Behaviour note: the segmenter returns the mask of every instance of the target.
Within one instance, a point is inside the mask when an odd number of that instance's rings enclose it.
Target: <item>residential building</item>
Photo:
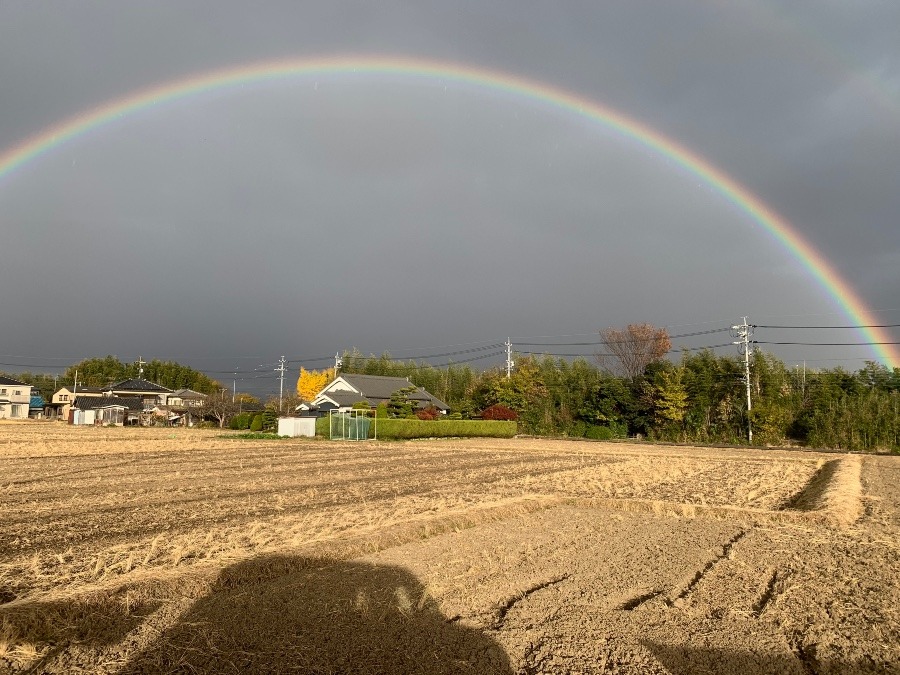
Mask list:
[[[168,398],[173,392],[172,390],[141,378],[132,378],[103,388],[103,394],[107,396],[128,397],[138,397],[143,401],[144,410],[151,410],[157,406],[165,406],[168,402]]]
[[[94,396],[84,396],[78,395],[72,405],[72,412],[68,422],[77,425],[106,425],[122,426],[126,424],[140,424],[145,402],[140,397]]]
[[[100,397],[103,395],[102,388],[98,387],[90,387],[79,385],[77,388],[64,386],[54,393],[47,407],[48,413],[48,417],[59,419],[68,420],[70,411],[75,400],[76,396],[95,397]]]
[[[373,408],[382,403],[387,403],[393,393],[413,385],[408,378],[354,374],[341,374],[324,387],[314,399],[309,407],[316,407],[320,410],[350,410],[355,403],[366,402]],[[419,386],[414,391],[408,395],[408,399],[418,408],[434,407],[446,414],[450,407]]]
[[[8,377],[0,376],[0,419],[28,419],[32,386]]]
[[[167,401],[167,405],[176,407],[193,408],[202,407],[207,395],[190,389],[178,389],[168,396]]]

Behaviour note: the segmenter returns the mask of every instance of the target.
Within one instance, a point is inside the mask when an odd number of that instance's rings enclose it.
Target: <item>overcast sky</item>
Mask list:
[[[802,264],[748,216],[697,177],[602,125],[545,104],[475,86],[418,78],[341,74],[290,78],[198,95],[122,118],[49,152],[0,178],[0,370],[53,372],[88,356],[177,360],[199,368],[258,393],[278,390],[270,374],[280,354],[297,363],[351,348],[400,356],[428,356],[492,345],[512,336],[521,350],[592,353],[593,346],[528,347],[527,342],[590,342],[598,329],[639,321],[668,326],[674,335],[728,326],[747,314],[753,324],[844,325],[852,322]],[[896,2],[501,2],[147,2],[0,2],[0,152],[87,109],[143,89],[212,70],[272,59],[358,54],[437,59],[510,73],[590,98],[656,130],[716,165],[787,219],[833,266],[884,324],[900,324],[900,7]],[[769,347],[793,365],[862,367],[871,347]],[[856,331],[757,329],[759,341],[861,342]],[[731,342],[727,332],[675,340],[694,347]],[[430,359],[440,363],[496,352],[487,350]],[[473,363],[482,368],[503,360],[494,356]]]

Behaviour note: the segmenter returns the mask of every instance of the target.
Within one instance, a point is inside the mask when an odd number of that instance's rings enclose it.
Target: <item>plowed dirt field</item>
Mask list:
[[[21,673],[709,673],[763,674],[900,673],[900,457],[769,450],[718,449],[531,439],[340,443],[297,439],[245,440],[197,430],[73,428],[58,423],[0,423],[0,672]]]

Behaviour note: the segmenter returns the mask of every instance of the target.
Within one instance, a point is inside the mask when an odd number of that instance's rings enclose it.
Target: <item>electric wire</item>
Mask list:
[[[900,324],[863,325],[815,326],[799,326],[777,325],[772,325],[754,324],[753,328],[780,329],[850,329],[873,328],[895,328],[900,327]]]

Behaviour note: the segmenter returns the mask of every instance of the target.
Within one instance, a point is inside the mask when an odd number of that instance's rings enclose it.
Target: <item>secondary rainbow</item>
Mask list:
[[[643,145],[700,178],[772,235],[800,262],[835,301],[854,325],[871,326],[879,323],[856,293],[823,256],[784,219],[743,186],[705,159],[669,138],[641,123],[599,103],[551,85],[503,72],[454,63],[412,58],[372,56],[337,56],[333,57],[274,60],[218,70],[162,84],[103,104],[42,131],[10,149],[0,152],[0,181],[18,168],[68,142],[125,116],[179,99],[243,84],[301,76],[323,76],[341,73],[402,76],[446,83],[457,82],[512,94],[591,119]],[[877,343],[872,347],[879,359],[890,367],[900,366],[900,350],[890,344],[892,336],[883,329],[871,327],[859,329],[866,342]]]

